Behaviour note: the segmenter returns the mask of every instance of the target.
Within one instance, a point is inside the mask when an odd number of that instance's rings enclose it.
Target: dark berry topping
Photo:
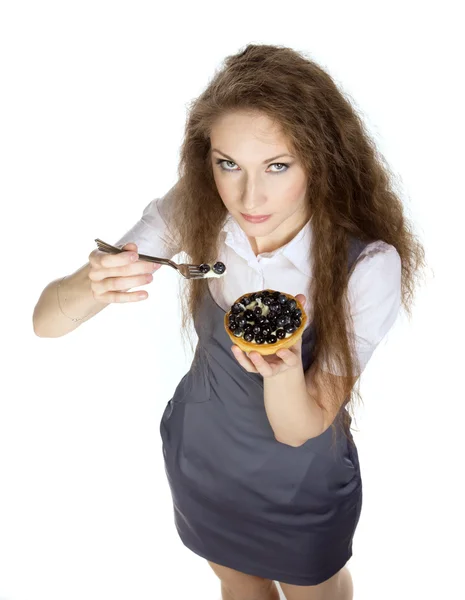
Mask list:
[[[216,262],[213,266],[213,271],[218,274],[222,274],[225,272],[226,268],[223,262]]]
[[[237,337],[241,337],[243,333],[243,329],[239,327],[238,327],[233,331],[233,335]]]
[[[269,326],[265,326],[263,327],[262,328],[262,333],[265,337],[265,338],[269,336],[271,333],[271,328]]]
[[[272,298],[268,296],[263,299],[263,303],[265,306],[269,306],[273,303],[273,299]]]
[[[292,321],[296,328],[300,327],[302,322],[300,318],[294,318]]]
[[[282,309],[282,314],[285,315],[289,315],[293,312],[292,311],[288,306],[284,306]]]
[[[281,328],[276,330],[276,337],[279,339],[283,339],[285,337],[285,333],[286,333],[283,328],[282,330]]]
[[[296,301],[292,299],[291,298],[288,302],[288,306],[291,310],[292,311],[296,309],[297,305]]]
[[[240,302],[245,308],[251,301],[249,296],[245,296],[240,299]]]
[[[269,344],[273,344],[277,342],[277,338],[276,335],[271,334],[266,338],[266,342]]]
[[[296,318],[300,318],[302,314],[302,313],[301,309],[297,308],[296,308],[293,313],[293,316]]]
[[[261,293],[264,298],[266,298],[266,297],[270,296],[270,292],[267,290],[263,290]]]
[[[280,310],[280,306],[278,302],[274,301],[269,305],[270,307],[270,311],[275,313],[276,312],[277,312],[279,308]]]
[[[257,335],[261,333],[261,327],[259,325],[255,325],[252,330],[255,335]]]
[[[248,342],[252,342],[254,338],[254,334],[252,332],[248,331],[246,332],[244,332],[243,339]]]
[[[243,307],[241,304],[237,303],[232,306],[231,311],[234,314],[238,314],[243,311]]]
[[[259,334],[257,336],[256,334],[255,340],[257,344],[263,344],[265,341],[265,339],[263,335]]]
[[[280,327],[284,326],[286,323],[286,317],[284,316],[279,316],[276,321],[277,326]]]
[[[255,321],[257,322],[255,323],[262,325],[269,322],[267,318],[265,316],[261,315],[257,317],[256,317]]]
[[[291,323],[284,325],[284,329],[286,333],[293,333],[295,330],[296,332],[296,327]]]
[[[252,338],[253,336],[253,327],[249,325],[244,328],[244,336],[245,338],[245,334],[250,333],[252,334]]]
[[[279,294],[278,298],[278,302],[283,305],[287,303],[287,296],[283,294]]]
[[[255,317],[254,313],[250,309],[246,309],[248,310],[245,310],[243,315],[247,321],[250,321],[254,319]]]
[[[245,327],[247,323],[246,319],[241,315],[236,318],[236,323],[237,323],[239,327],[244,328],[246,328]]]
[[[255,306],[253,309],[253,313],[258,316],[262,314],[262,310],[260,306]]]
[[[238,327],[238,325],[234,321],[229,323],[229,329],[234,332]]]
[[[210,265],[204,263],[199,266],[199,270],[204,274],[209,272],[210,270]]]

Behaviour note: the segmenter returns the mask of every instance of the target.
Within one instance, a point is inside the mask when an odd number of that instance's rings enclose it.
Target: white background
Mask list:
[[[459,2],[194,2],[183,5],[179,2],[4,2],[0,15],[1,102],[0,119],[2,273],[1,278],[2,355],[0,435],[0,599],[15,600],[219,599],[219,583],[205,561],[184,548],[174,528],[170,493],[164,471],[158,426],[162,411],[190,362],[179,337],[178,275],[163,267],[148,287],[149,299],[140,303],[111,306],[68,336],[43,340],[33,334],[32,312],[42,290],[52,279],[71,273],[85,263],[97,237],[114,242],[137,221],[149,200],[165,193],[174,182],[188,103],[199,94],[223,59],[251,42],[287,45],[310,54],[349,93],[399,180],[407,211],[428,252],[428,283],[419,291],[412,321],[402,316],[376,351],[362,377],[363,406],[359,408],[356,434],[364,484],[364,505],[349,566],[355,582],[355,600],[459,597],[463,590],[463,424],[464,420],[462,256],[463,184],[463,74]]]

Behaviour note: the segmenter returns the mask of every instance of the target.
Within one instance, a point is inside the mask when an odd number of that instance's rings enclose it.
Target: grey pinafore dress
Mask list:
[[[329,578],[345,565],[352,554],[352,539],[360,516],[362,501],[362,484],[356,447],[350,444],[340,429],[334,447],[331,428],[299,447],[292,447],[276,441],[265,411],[262,375],[245,371],[231,352],[231,341],[223,327],[224,312],[207,291],[194,323],[199,338],[191,368],[178,385],[163,414],[160,426],[166,472],[173,499],[176,528],[184,545],[205,559],[246,573],[295,585],[316,585]],[[302,346],[303,367],[305,371],[311,366],[315,335],[314,327],[310,325],[304,330]],[[353,238],[349,251],[349,271],[366,244]]]

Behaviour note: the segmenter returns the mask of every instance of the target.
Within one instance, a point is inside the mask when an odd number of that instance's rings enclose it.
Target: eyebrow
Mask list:
[[[266,164],[272,161],[285,156],[288,156],[292,158],[296,157],[292,155],[287,153],[285,153],[270,158],[263,161],[263,164]],[[229,160],[235,163],[236,163],[236,161],[225,153],[218,149],[214,148],[213,147],[212,152],[216,152],[224,156]]]

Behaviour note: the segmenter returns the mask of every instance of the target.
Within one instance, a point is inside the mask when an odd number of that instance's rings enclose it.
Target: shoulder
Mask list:
[[[378,241],[368,244],[360,255],[349,281],[348,295],[354,312],[365,313],[371,312],[384,319],[387,313],[392,314],[397,312],[401,304],[402,284],[402,267],[400,255],[395,247],[382,241]]]
[[[392,282],[400,280],[402,266],[400,255],[395,247],[380,240],[368,244],[361,252],[354,267],[353,274],[351,279],[358,280],[370,278],[386,278]]]

